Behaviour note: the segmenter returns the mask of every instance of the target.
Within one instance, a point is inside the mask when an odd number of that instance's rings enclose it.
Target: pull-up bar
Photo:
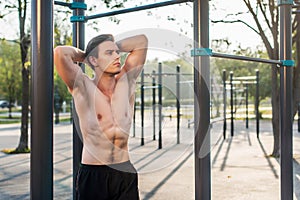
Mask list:
[[[211,49],[207,48],[197,48],[192,50],[191,51],[191,55],[194,56],[208,56],[222,58],[239,60],[257,62],[270,64],[274,64],[284,66],[288,66],[293,67],[295,64],[294,60],[273,60],[269,59],[257,58],[250,57],[238,55],[234,55],[222,53],[213,52]]]
[[[162,7],[170,5],[182,3],[189,2],[193,2],[193,0],[170,0],[172,1],[168,1],[156,3],[140,6],[126,9],[118,10],[105,13],[98,14],[90,16],[86,16],[85,19],[87,20],[99,18],[104,17],[112,16],[116,15],[121,14],[138,11],[155,8],[160,7]]]
[[[161,7],[177,4],[182,3],[189,2],[193,2],[193,0],[171,0],[169,1],[161,2],[145,5],[129,8],[113,11],[110,12],[97,14],[89,16],[76,15],[71,17],[71,22],[85,22],[91,19],[93,19],[111,16],[133,12],[144,10]],[[57,5],[59,5],[68,7],[71,9],[78,9],[76,8],[86,9],[86,4],[84,3],[80,3],[75,5],[74,3],[68,3],[56,1],[53,2]]]

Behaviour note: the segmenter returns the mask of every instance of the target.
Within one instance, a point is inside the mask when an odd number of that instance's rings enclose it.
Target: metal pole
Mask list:
[[[144,68],[141,73],[141,146],[145,145],[144,144]]]
[[[133,137],[135,137],[136,131],[136,101],[134,102],[134,106],[133,121]]]
[[[234,115],[233,100],[233,73],[231,70],[230,75],[230,97],[231,113],[231,136],[234,136]]]
[[[159,107],[159,134],[158,145],[158,149],[161,149],[162,147],[162,105],[163,107],[162,102],[162,63],[159,63],[158,66],[158,86],[159,86],[158,90],[159,102],[158,101]]]
[[[281,66],[280,71],[280,131],[281,151],[280,155],[281,173],[281,199],[286,200],[293,200],[293,164],[292,149],[293,145],[292,138],[293,140],[292,129],[293,120],[292,109],[292,84],[293,68],[288,66]],[[287,1],[280,4],[280,60],[292,60],[292,42],[291,13],[291,9],[293,1],[287,3]]]
[[[271,64],[276,64],[281,65],[282,63],[282,62],[277,60],[273,60],[258,58],[247,57],[245,56],[233,55],[221,53],[212,52],[212,57],[222,58],[231,59],[240,60],[256,62]]]
[[[300,105],[298,102],[298,109],[297,107],[298,111],[298,132],[300,132]]]
[[[153,140],[156,140],[156,115],[155,117],[156,113],[156,87],[155,89],[156,83],[156,79],[154,74],[156,73],[154,69],[152,72],[153,76],[152,77],[152,87],[153,85],[152,92],[152,97],[153,101],[152,99],[153,104],[152,102],[153,112]]]
[[[256,100],[255,104],[256,118],[256,126],[257,138],[259,138],[259,128],[260,130],[259,125],[260,116],[259,109],[259,70],[256,70]]]
[[[73,200],[77,199],[76,190],[76,182],[77,172],[79,168],[79,166],[81,162],[81,158],[83,145],[79,135],[82,132],[78,132],[73,122]],[[82,50],[84,50],[85,46],[85,40],[84,42],[85,34],[85,26],[84,22],[74,22],[73,25],[73,46],[78,48]],[[77,9],[73,10],[73,16],[80,15],[84,15],[84,10],[82,9]],[[78,118],[74,103],[73,104],[73,114],[76,120],[77,117]],[[84,3],[84,0],[73,0],[73,2],[79,2]],[[81,64],[81,68],[85,71],[84,69],[84,65]],[[79,127],[79,124],[77,124],[77,127]]]
[[[227,99],[226,83],[226,70],[223,70],[223,108],[224,106],[223,115],[223,121],[224,119],[223,126],[223,139],[226,139],[226,133],[227,125],[226,118],[227,102],[226,103]]]
[[[176,76],[176,99],[177,115],[177,144],[180,144],[180,66],[177,66],[176,69],[176,73],[177,71]]]
[[[31,6],[32,14],[32,32],[32,54],[31,58],[32,64],[32,93],[31,100],[32,104],[31,115],[31,158],[30,167],[31,171],[30,176],[30,194],[32,200],[41,200],[53,199],[53,41],[53,13],[53,2],[49,0],[33,0]]]
[[[194,104],[194,116],[195,122],[194,126],[195,134],[194,143],[195,161],[195,200],[207,200],[211,199],[211,182],[210,137],[210,96],[209,92],[210,84],[210,60],[209,56],[202,56],[200,57],[194,57],[194,91],[195,95]],[[200,46],[205,48],[209,48],[209,5],[208,0],[194,0],[194,42],[195,40],[194,48],[199,48]],[[202,152],[203,149],[206,149],[206,152]]]
[[[245,84],[246,96],[246,129],[250,128],[249,127],[249,119],[248,112],[249,114],[248,109],[248,83]]]
[[[172,0],[170,1],[162,2],[146,5],[130,8],[104,13],[88,16],[85,17],[85,20],[87,20],[99,18],[111,16],[113,16],[126,13],[134,12],[144,10],[161,7],[177,4],[187,2],[194,2],[191,0]]]

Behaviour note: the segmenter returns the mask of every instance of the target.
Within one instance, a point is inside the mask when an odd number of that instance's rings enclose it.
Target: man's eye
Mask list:
[[[116,50],[116,53],[119,54],[120,54],[120,50]]]

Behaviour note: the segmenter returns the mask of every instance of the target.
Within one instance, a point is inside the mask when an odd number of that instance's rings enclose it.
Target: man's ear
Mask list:
[[[92,64],[92,65],[96,67],[97,65],[97,58],[93,56],[88,56],[88,62]]]

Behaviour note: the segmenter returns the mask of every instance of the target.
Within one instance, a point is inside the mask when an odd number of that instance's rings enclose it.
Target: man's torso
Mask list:
[[[134,91],[135,85],[129,83],[125,73],[117,82],[113,93],[111,97],[104,95],[89,78],[83,75],[83,82],[80,90],[73,91],[73,95],[76,111],[79,117],[79,125],[83,141],[82,163],[87,164],[98,164],[96,165],[108,164],[124,162],[129,160],[128,147],[128,140],[133,113],[133,109]]]

